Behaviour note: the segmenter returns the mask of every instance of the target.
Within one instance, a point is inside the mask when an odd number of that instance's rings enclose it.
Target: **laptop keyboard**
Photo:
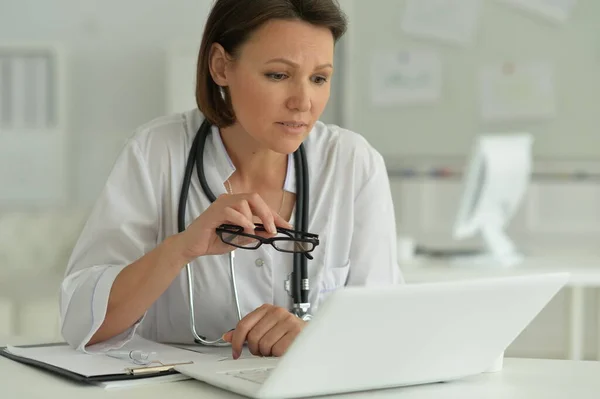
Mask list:
[[[229,375],[252,382],[262,384],[266,379],[270,373],[273,368],[257,368],[255,369],[250,369],[234,371],[228,372],[227,375]]]

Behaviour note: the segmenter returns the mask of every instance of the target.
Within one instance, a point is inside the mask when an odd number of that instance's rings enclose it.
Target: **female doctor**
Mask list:
[[[62,334],[70,346],[89,352],[118,348],[136,334],[160,342],[194,343],[189,314],[192,309],[198,334],[209,340],[221,339],[232,345],[232,356],[238,359],[245,344],[253,355],[281,356],[308,322],[290,312],[291,299],[283,284],[292,270],[294,254],[276,250],[271,244],[252,250],[238,249],[222,240],[215,229],[224,224],[238,225],[246,231],[269,239],[278,235],[277,228],[294,228],[298,221],[293,216],[297,200],[294,154],[302,144],[305,150],[309,185],[307,231],[320,237],[308,266],[310,312],[314,313],[328,293],[344,285],[400,284],[402,280],[395,256],[395,220],[388,178],[382,157],[359,134],[317,121],[329,100],[335,44],[346,29],[346,20],[335,0],[216,0],[206,23],[198,58],[196,96],[198,109],[153,120],[137,129],[123,148],[73,250],[60,291]],[[190,182],[185,213],[185,230],[178,229],[178,208],[188,155],[203,120],[211,123],[201,157],[206,181],[217,199],[213,203],[205,194],[194,171]],[[235,249],[235,271],[240,311],[238,316],[230,281],[229,254]],[[191,310],[186,269],[187,264],[193,271]],[[266,227],[260,232],[254,230],[256,222]]]

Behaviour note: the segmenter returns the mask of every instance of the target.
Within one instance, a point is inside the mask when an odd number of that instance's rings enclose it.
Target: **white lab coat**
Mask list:
[[[124,333],[107,341],[86,347],[87,343],[103,322],[112,283],[121,270],[151,250],[167,237],[177,233],[177,210],[186,161],[194,137],[203,119],[200,111],[193,111],[159,118],[139,128],[125,144],[90,215],[70,258],[62,285],[60,302],[62,333],[67,343],[81,350],[100,351],[118,347],[127,342],[134,333],[162,342],[192,343],[193,338],[190,328],[186,267],[137,323]],[[389,182],[383,159],[359,134],[318,122],[305,142],[310,182],[310,201],[309,232],[319,234],[320,244],[313,253],[314,259],[308,261],[311,309],[314,314],[329,292],[345,285],[395,284],[404,282],[397,264],[395,220]],[[292,270],[293,255],[279,252],[270,246],[262,246],[257,250],[236,250],[236,273],[242,316],[265,303],[289,308],[291,299],[284,288],[284,281]],[[236,325],[237,316],[231,290],[228,255],[200,257],[193,262],[196,328],[198,333],[215,340]],[[216,196],[227,192],[224,183],[235,170],[222,142],[217,128],[213,127],[204,151],[205,174],[209,185]],[[202,191],[194,170],[187,205],[186,226],[211,204]],[[294,162],[290,154],[284,190],[295,192]]]

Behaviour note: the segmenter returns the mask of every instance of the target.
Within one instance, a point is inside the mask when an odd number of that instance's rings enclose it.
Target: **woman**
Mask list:
[[[256,233],[268,238],[277,235],[276,228],[293,228],[296,198],[293,154],[303,142],[308,165],[310,190],[308,232],[319,234],[319,243],[308,262],[311,310],[313,314],[330,291],[345,285],[392,284],[402,281],[395,254],[395,220],[388,179],[382,157],[358,134],[317,121],[329,99],[335,44],[346,29],[346,21],[335,0],[216,0],[207,22],[199,53],[196,96],[199,109],[150,121],[133,135],[123,149],[73,251],[61,289],[62,334],[68,343],[81,350],[100,351],[121,346],[136,333],[155,341],[192,343],[185,264],[193,267],[194,312],[198,334],[232,343],[233,358],[238,358],[245,343],[253,355],[281,356],[307,322],[289,312],[290,298],[283,285],[292,268],[293,254],[281,252],[266,244],[255,250],[236,250],[235,266],[242,318],[239,322],[230,285],[229,252],[236,248],[225,243],[214,231],[223,224],[239,225],[248,233],[253,233],[256,222],[264,225],[266,231]],[[203,153],[207,183],[218,198],[212,203],[203,191],[197,178],[192,179],[187,200],[185,232],[178,231],[177,211],[187,157],[196,133],[205,118],[212,124]]]

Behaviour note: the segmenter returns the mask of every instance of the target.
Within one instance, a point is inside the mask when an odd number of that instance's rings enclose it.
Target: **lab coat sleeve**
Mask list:
[[[397,259],[396,243],[397,239],[395,215],[389,180],[386,167],[382,156],[378,153],[373,153],[371,157],[371,168],[365,183],[359,188],[354,201],[354,217],[352,243],[350,253],[350,268],[346,285],[384,285],[405,283]]]
[[[60,305],[62,334],[67,343],[79,350],[87,352],[99,352],[120,347],[130,340],[145,315],[125,332],[106,341],[85,347],[88,342],[104,321],[110,292],[115,278],[124,268],[154,248],[157,242],[158,220],[158,209],[156,196],[153,189],[148,167],[137,142],[133,138],[128,141],[117,159],[102,191],[94,206],[70,257],[64,279],[61,286]]]

